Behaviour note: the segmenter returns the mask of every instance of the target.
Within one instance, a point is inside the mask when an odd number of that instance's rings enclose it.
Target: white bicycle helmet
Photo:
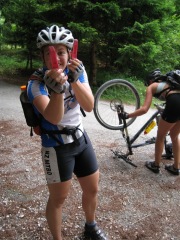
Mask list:
[[[56,25],[52,25],[51,27],[47,27],[47,28],[40,31],[37,38],[37,47],[40,48],[41,48],[46,45],[57,44],[64,44],[68,48],[71,50],[73,47],[74,42],[74,38],[70,30],[66,29],[63,27],[59,27]]]

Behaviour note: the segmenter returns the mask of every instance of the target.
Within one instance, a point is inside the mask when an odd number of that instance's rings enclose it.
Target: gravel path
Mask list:
[[[164,164],[173,161],[163,160],[161,174],[156,175],[147,170],[144,166],[144,161],[153,159],[154,149],[153,145],[136,149],[132,158],[138,167],[136,168],[119,159],[114,159],[111,150],[116,148],[121,149],[123,144],[119,131],[113,131],[103,128],[96,120],[93,113],[87,113],[87,117],[83,119],[84,125],[91,139],[97,155],[101,174],[100,181],[99,202],[97,212],[97,220],[102,227],[107,232],[109,239],[148,240],[180,240],[180,177],[172,176],[164,170]],[[24,239],[33,240],[37,239],[46,240],[51,240],[44,215],[44,211],[47,199],[47,193],[40,155],[40,142],[38,136],[29,137],[29,128],[26,126],[19,100],[20,87],[0,80],[0,158],[1,188],[0,193],[1,197],[0,210],[0,235],[2,240],[19,240]],[[63,214],[63,232],[64,240],[70,240],[79,239],[83,230],[84,218],[81,206],[81,191],[75,177],[74,177],[71,190]],[[151,110],[146,116],[140,117],[131,125],[129,130],[131,134],[135,132],[153,110]],[[150,136],[156,133],[155,128]]]

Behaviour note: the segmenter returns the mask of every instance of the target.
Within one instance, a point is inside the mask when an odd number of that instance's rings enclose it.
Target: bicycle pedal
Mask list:
[[[155,143],[156,140],[155,137],[153,137],[150,139],[145,141],[146,143],[151,144]]]

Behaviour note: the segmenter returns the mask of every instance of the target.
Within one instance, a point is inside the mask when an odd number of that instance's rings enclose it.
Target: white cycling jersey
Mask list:
[[[80,108],[80,106],[75,96],[70,84],[68,82],[68,86],[64,94],[64,115],[62,120],[60,121],[58,125],[54,125],[42,117],[41,118],[41,127],[47,130],[62,130],[64,127],[69,128],[74,128],[78,126],[78,129],[75,134],[77,138],[80,138],[84,132],[82,124],[82,114]],[[44,95],[48,96],[49,94],[48,90],[43,80],[44,74],[47,69],[39,69],[32,75],[28,84],[28,96],[30,101],[33,102],[34,98],[35,98],[40,95]],[[53,147],[59,145],[59,143],[54,139],[53,138],[46,134],[42,134],[41,136],[42,140],[42,146],[47,147]],[[56,134],[56,138],[58,138],[58,140],[64,144],[70,143],[74,141],[72,136],[71,135],[61,134]],[[88,83],[88,79],[86,71],[84,71],[84,73],[79,77],[79,81],[82,83]],[[36,108],[35,111],[38,115],[39,113]],[[66,68],[65,73],[67,74],[68,70]]]

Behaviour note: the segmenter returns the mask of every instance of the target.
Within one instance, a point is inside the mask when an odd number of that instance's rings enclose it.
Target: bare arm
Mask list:
[[[94,106],[94,97],[92,93],[91,89],[88,83],[81,83],[79,80],[71,84],[72,88],[75,94],[76,98],[80,105],[85,111],[90,112],[91,112]]]
[[[70,83],[74,92],[77,100],[82,108],[86,111],[89,112],[91,112],[94,106],[94,97],[92,93],[91,89],[88,83],[82,83],[78,80]],[[80,65],[80,63],[82,68],[82,63],[80,60],[76,59],[70,59],[69,62],[68,66],[69,70],[73,72],[73,74]]]
[[[63,117],[64,113],[64,101],[63,94],[59,94],[52,92],[51,97],[50,99],[48,96],[42,95],[35,98],[33,102],[34,105],[37,109],[43,116],[45,119],[55,125],[59,123]]]
[[[130,118],[139,116],[144,114],[147,113],[147,112],[149,109],[150,108],[153,96],[153,95],[156,91],[157,86],[158,84],[156,83],[154,83],[150,85],[146,90],[146,95],[144,103],[140,108],[133,112],[128,114],[129,119]]]
[[[43,116],[45,119],[55,125],[56,125],[60,122],[63,117],[64,113],[64,99],[63,94],[59,94],[52,91],[51,93],[51,97],[49,98],[48,96],[42,95],[38,96],[34,99],[33,103],[37,109]],[[46,71],[46,75],[50,77],[60,84],[64,84],[67,80],[67,76],[65,76],[62,70],[62,69],[54,69]]]

